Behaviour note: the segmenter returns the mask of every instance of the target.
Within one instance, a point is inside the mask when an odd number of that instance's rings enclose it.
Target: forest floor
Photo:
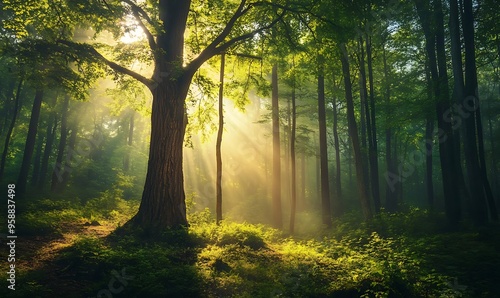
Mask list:
[[[430,214],[426,210],[412,209],[396,214],[382,214],[369,223],[360,223],[358,215],[348,215],[334,222],[334,228],[329,230],[317,226],[317,232],[292,236],[266,226],[227,221],[217,226],[208,210],[190,214],[191,228],[184,230],[173,230],[154,237],[144,231],[118,229],[135,211],[137,205],[114,199],[113,204],[106,200],[85,205],[77,205],[63,201],[40,200],[19,213],[19,235],[16,245],[16,291],[7,290],[6,279],[0,280],[0,297],[274,297],[500,297],[500,236],[498,224],[476,230],[464,226],[460,232],[443,231],[443,215]],[[0,270],[6,273],[8,264],[4,257],[0,261]]]

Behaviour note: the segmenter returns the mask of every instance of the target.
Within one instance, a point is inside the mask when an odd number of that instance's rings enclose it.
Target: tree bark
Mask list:
[[[347,108],[348,131],[351,138],[354,154],[356,173],[361,205],[364,217],[368,219],[372,217],[372,213],[368,193],[366,187],[366,178],[364,175],[360,144],[358,135],[357,126],[354,114],[354,107],[352,94],[352,90],[348,57],[348,53],[345,44],[340,44],[341,54],[341,59],[344,78]]]
[[[448,78],[446,70],[446,57],[444,39],[444,25],[442,9],[442,4],[440,0],[434,1],[434,9],[432,14],[429,1],[415,0],[417,10],[425,36],[426,44],[426,51],[429,61],[429,65],[436,102],[436,110],[439,133],[439,147],[445,204],[446,212],[451,228],[456,228],[461,218],[460,195],[457,186],[459,182],[456,170],[456,162],[458,162],[455,156],[452,125],[450,121],[445,121],[444,116],[450,109],[448,85]]]
[[[62,103],[61,120],[61,124],[60,128],[61,132],[58,147],[58,153],[56,159],[56,163],[52,174],[51,187],[51,191],[56,192],[58,188],[58,185],[62,182],[64,171],[66,170],[63,165],[64,153],[66,146],[67,137],[68,133],[67,123],[68,113],[68,108],[70,99],[69,95],[65,95],[63,105]]]
[[[148,168],[143,194],[139,210],[131,221],[136,224],[151,231],[159,231],[167,227],[176,228],[187,225],[183,170],[183,143],[186,125],[185,101],[190,83],[190,79],[182,77],[175,80],[166,80],[159,84],[153,91],[153,103],[151,119],[151,141],[149,153]]]
[[[383,58],[384,72],[385,88],[384,97],[385,95],[386,111],[385,109],[386,117],[385,144],[386,150],[386,162],[387,178],[390,174],[393,180],[396,175],[396,169],[394,159],[392,152],[392,134],[391,119],[392,115],[390,105],[390,98],[391,94],[389,69],[387,60],[386,50],[384,46],[383,51]],[[390,212],[395,212],[397,209],[397,196],[396,187],[400,179],[397,178],[396,185],[388,180],[386,188],[386,200],[385,205],[386,209]]]
[[[276,62],[272,69],[272,115],[273,137],[273,222],[275,228],[282,228],[281,194],[281,164],[280,133],[279,110],[278,87],[278,67]]]
[[[377,131],[376,127],[375,112],[374,80],[373,77],[372,50],[371,37],[367,36],[366,39],[366,50],[367,58],[368,76],[369,92],[370,112],[368,121],[370,122],[371,132],[369,135],[371,139],[369,151],[371,185],[371,189],[374,202],[375,211],[379,213],[381,206],[380,191],[379,187],[378,158]]]
[[[37,89],[35,95],[31,114],[29,127],[25,145],[23,158],[21,167],[16,186],[16,190],[19,195],[24,195],[26,191],[27,181],[28,175],[33,154],[35,145],[36,138],[41,107],[42,102],[44,93],[42,89]]]
[[[219,111],[219,124],[216,145],[216,207],[216,223],[219,224],[222,219],[222,162],[221,147],[224,125],[223,102],[224,73],[225,65],[225,53],[222,53],[221,56],[220,75],[219,90],[219,101],[218,105]]]
[[[40,173],[40,178],[38,184],[38,188],[43,188],[47,177],[49,160],[52,150],[53,144],[55,137],[57,126],[57,118],[55,114],[49,120],[47,128],[46,137],[46,142],[42,159]]]
[[[129,172],[130,168],[130,154],[132,149],[134,132],[135,118],[135,111],[131,109],[131,114],[130,116],[128,133],[127,140],[127,150],[124,157],[124,170],[125,172]]]
[[[318,79],[318,109],[319,131],[320,153],[321,182],[322,222],[329,227],[331,226],[331,214],[329,182],[328,173],[328,158],[327,147],[326,124],[325,97],[324,77],[322,69],[320,69],[317,79]]]
[[[291,136],[290,141],[291,175],[291,202],[290,225],[290,233],[294,233],[297,200],[296,173],[296,153],[295,149],[296,135],[296,103],[295,84],[295,80],[292,83],[291,107],[292,113],[291,118]]]
[[[43,143],[44,143],[44,137],[40,134],[39,133],[37,146],[36,148],[35,155],[33,163],[34,166],[33,169],[31,181],[31,185],[34,186],[38,183],[40,175],[41,159]]]
[[[465,92],[464,107],[471,100],[473,109],[470,114],[465,120],[465,136],[464,145],[469,185],[471,194],[473,194],[471,207],[473,220],[476,225],[484,225],[488,220],[488,208],[484,191],[485,181],[480,164],[478,148],[478,143],[476,131],[476,118],[478,117],[479,101],[477,90],[477,76],[475,58],[474,29],[474,24],[472,6],[472,0],[463,0],[464,12],[462,21],[465,55]]]
[[[20,94],[22,87],[23,81],[22,77],[19,81],[16,92],[16,95],[14,99],[14,107],[11,120],[6,136],[3,150],[0,165],[0,180],[2,180],[5,168],[7,154],[10,141],[17,117],[18,116],[21,104],[20,101]]]
[[[334,142],[336,165],[335,186],[335,196],[333,202],[334,206],[334,215],[338,217],[343,213],[342,198],[341,175],[341,171],[340,148],[338,132],[338,124],[337,99],[334,94],[332,103],[333,107],[333,130]]]

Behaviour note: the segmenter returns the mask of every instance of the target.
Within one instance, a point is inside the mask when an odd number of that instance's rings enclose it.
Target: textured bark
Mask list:
[[[174,227],[187,226],[183,172],[182,168],[183,162],[183,143],[186,125],[184,101],[190,84],[190,80],[180,78],[176,81],[170,81],[166,80],[157,86],[153,93],[153,103],[151,119],[151,141],[149,153],[148,168],[145,185],[139,210],[132,221],[146,229],[160,230],[166,227]]]
[[[25,144],[24,153],[22,163],[16,186],[16,192],[23,196],[26,191],[27,180],[31,162],[34,150],[37,132],[40,113],[41,107],[42,102],[44,93],[42,89],[37,89],[34,99],[27,136]]]
[[[327,147],[326,124],[325,98],[324,81],[324,77],[321,70],[317,77],[318,81],[318,109],[319,131],[320,153],[321,182],[322,222],[329,227],[331,226],[331,214],[329,182],[328,173],[328,158]]]
[[[340,45],[341,53],[341,59],[344,78],[347,108],[348,128],[349,134],[351,138],[354,154],[357,182],[362,210],[366,220],[372,217],[372,212],[370,207],[370,203],[366,186],[366,178],[364,175],[360,144],[358,135],[357,126],[354,114],[354,107],[352,94],[352,90],[348,57],[348,53],[344,43]]]
[[[0,163],[0,181],[3,177],[6,162],[7,152],[8,154],[8,149],[15,123],[18,116],[21,104],[20,101],[20,94],[22,87],[23,83],[23,79],[20,79],[16,90],[16,94],[14,100],[14,106],[12,114],[12,118],[6,135],[4,146]]]
[[[277,64],[274,64],[272,71],[272,115],[273,137],[273,207],[273,221],[274,227],[278,228],[282,228],[281,194],[281,177],[280,134],[279,109],[278,90],[278,73]]]
[[[224,125],[223,102],[224,73],[225,63],[225,53],[222,53],[221,56],[220,74],[219,91],[219,106],[218,104],[219,112],[219,124],[217,137],[216,144],[216,204],[216,221],[218,225],[222,219],[222,161],[221,148],[223,133]]]

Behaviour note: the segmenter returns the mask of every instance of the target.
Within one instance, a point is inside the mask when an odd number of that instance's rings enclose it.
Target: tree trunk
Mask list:
[[[14,99],[14,107],[12,115],[12,119],[7,132],[3,150],[0,165],[0,180],[2,180],[5,168],[7,154],[10,141],[17,117],[18,116],[21,104],[20,103],[20,94],[22,87],[23,81],[22,77],[19,81],[16,92],[16,95]]]
[[[434,120],[432,117],[428,117],[426,123],[426,131],[425,140],[426,140],[425,144],[426,148],[425,147],[426,153],[426,182],[427,200],[430,208],[433,209],[434,205],[434,198],[433,175],[433,165],[432,163],[433,157],[432,153],[433,149],[433,140]]]
[[[294,233],[295,222],[297,199],[296,174],[296,153],[295,149],[296,129],[296,103],[295,84],[295,80],[292,83],[291,110],[292,108],[291,131],[290,146],[291,168],[291,203],[290,226],[290,233]]]
[[[52,174],[51,187],[51,191],[56,192],[58,188],[58,186],[62,181],[64,172],[66,170],[63,165],[64,151],[65,151],[68,132],[67,124],[68,112],[69,101],[70,99],[69,95],[65,95],[61,113],[61,131],[58,148],[58,153],[56,159],[56,163]]]
[[[342,198],[341,175],[340,145],[339,143],[338,128],[338,122],[337,103],[337,99],[334,94],[332,103],[333,109],[333,129],[334,143],[336,164],[335,187],[335,197],[333,201],[334,206],[334,214],[337,218],[339,216],[343,213]]]
[[[352,142],[354,153],[357,181],[359,192],[361,205],[364,217],[367,219],[371,218],[372,216],[368,194],[366,187],[366,178],[364,175],[360,144],[358,135],[357,126],[354,114],[354,107],[352,94],[352,90],[348,57],[348,53],[345,44],[341,44],[340,48],[342,52],[341,57],[342,66],[344,77],[345,90],[346,94],[348,129]]]
[[[47,177],[49,160],[52,150],[53,144],[55,137],[57,126],[57,118],[54,114],[49,120],[47,128],[46,137],[46,142],[42,159],[40,173],[40,178],[38,184],[38,188],[43,188]]]
[[[7,103],[3,105],[2,113],[1,113],[3,120],[4,118],[3,123],[1,127],[0,128],[0,135],[4,135],[3,134],[8,125],[10,118],[9,120],[10,111],[11,107]],[[5,93],[6,94],[5,99],[10,100],[14,98],[14,93],[16,86],[16,78],[13,78],[9,83],[7,90]],[[22,81],[22,78],[19,78],[20,81]]]
[[[462,106],[465,97],[463,68],[461,46],[459,17],[457,0],[450,0],[450,15],[449,19],[450,37],[452,62],[453,78],[454,85],[452,95],[452,101],[459,106]],[[470,199],[470,195],[466,185],[462,167],[461,156],[461,132],[464,138],[466,136],[465,125],[462,125],[464,116],[460,113],[457,115],[453,115],[454,119],[454,134],[455,156],[457,157],[456,168],[460,182],[458,185],[461,196],[468,202]]]
[[[371,37],[367,36],[366,41],[366,47],[367,59],[369,91],[370,113],[368,121],[370,122],[371,134],[371,139],[369,151],[371,185],[371,189],[374,202],[375,211],[378,212],[380,211],[381,203],[380,197],[378,165],[378,156],[377,135],[375,115],[375,106],[374,85],[372,59],[372,52]]]
[[[42,89],[37,89],[35,95],[31,114],[29,127],[25,145],[23,158],[21,167],[16,186],[16,192],[22,196],[26,192],[27,180],[29,172],[31,161],[33,155],[35,144],[42,101],[44,93]]]
[[[132,110],[131,113],[130,117],[128,133],[127,142],[127,152],[125,153],[124,160],[124,170],[125,172],[129,172],[130,168],[130,154],[132,149],[133,141],[134,130],[135,120],[135,110]]]
[[[328,173],[328,159],[327,146],[326,123],[325,98],[324,80],[324,76],[321,69],[318,75],[318,110],[319,130],[320,152],[321,183],[322,222],[329,227],[331,226],[331,214],[329,182]]]
[[[480,127],[476,127],[476,118],[478,117],[479,103],[477,84],[477,76],[475,58],[474,29],[474,24],[472,6],[472,0],[463,0],[464,12],[462,20],[465,54],[465,93],[464,106],[472,104],[473,109],[469,117],[465,119],[466,133],[466,137],[464,144],[466,159],[466,164],[469,182],[470,191],[473,196],[472,209],[471,207],[473,220],[476,225],[484,225],[488,220],[487,210],[488,209],[484,191],[485,179],[480,164],[476,131]]]
[[[31,183],[32,186],[38,185],[37,184],[39,180],[41,161],[42,149],[44,141],[44,137],[40,134],[39,133],[37,147],[35,153],[35,157],[33,163],[34,167],[33,168]]]
[[[219,124],[216,143],[216,165],[217,169],[216,176],[216,223],[219,224],[222,219],[222,164],[221,147],[224,125],[223,102],[224,73],[225,65],[225,53],[222,53],[221,56],[220,74],[219,91],[219,106],[218,104],[219,112]]]
[[[277,64],[275,63],[272,69],[272,115],[273,137],[273,221],[275,228],[282,228],[281,194],[281,167],[280,144],[280,130],[279,111],[278,88],[278,73]]]
[[[383,51],[384,77],[385,83],[385,94],[386,112],[386,126],[385,135],[386,157],[386,179],[390,174],[393,180],[396,175],[397,175],[395,165],[394,158],[392,154],[392,130],[390,120],[392,115],[390,107],[390,83],[389,70],[387,60],[386,50],[384,46]],[[397,200],[396,185],[388,180],[386,188],[386,200],[385,204],[386,208],[389,212],[393,212],[397,210]],[[396,184],[400,182],[398,178],[395,182]]]
[[[131,221],[146,229],[160,230],[167,227],[176,228],[182,226],[187,226],[183,170],[183,143],[186,125],[185,102],[191,79],[181,77],[176,80],[166,79],[153,90],[153,103],[151,119],[151,141],[149,153],[148,168],[145,184],[139,211]]]
[[[359,60],[359,69],[360,73],[359,77],[360,99],[360,112],[361,134],[361,147],[362,159],[363,165],[364,177],[366,177],[366,187],[369,192],[370,186],[370,179],[367,178],[370,177],[370,161],[368,156],[369,146],[371,149],[371,124],[369,120],[369,108],[367,98],[366,75],[364,57],[365,56],[364,51],[363,40],[360,35],[358,42],[358,48],[360,53]],[[368,133],[368,146],[367,143],[367,131]]]
[[[446,213],[451,227],[456,228],[461,218],[460,195],[457,187],[458,183],[458,173],[456,173],[456,162],[458,162],[455,155],[452,127],[450,121],[445,121],[444,116],[450,109],[448,85],[448,79],[446,69],[446,59],[444,39],[444,25],[442,9],[440,0],[436,0],[434,4],[434,12],[431,13],[429,1],[415,0],[416,6],[424,33],[426,42],[426,51],[429,61],[429,65],[436,102],[436,109],[439,132],[439,147]],[[435,26],[431,25],[435,22]]]
[[[474,16],[472,6],[472,0],[464,0],[464,14],[462,20],[462,24],[464,35],[465,61],[465,93],[466,99],[473,99],[474,109],[470,117],[466,119],[466,131],[468,138],[465,144],[469,146],[470,164],[467,162],[467,171],[471,174],[477,175],[469,178],[471,185],[471,193],[475,193],[475,200],[473,208],[474,213],[473,216],[474,222],[478,225],[484,225],[488,220],[487,211],[488,207],[486,203],[488,203],[491,218],[496,221],[498,217],[495,203],[486,171],[486,162],[484,156],[484,150],[483,129],[479,99],[477,79],[476,54],[474,36]],[[477,188],[478,192],[472,191]],[[483,195],[486,194],[486,201]],[[477,140],[476,137],[476,128],[477,130]]]
[[[72,126],[71,133],[68,140],[68,148],[65,163],[65,169],[70,169],[72,165],[72,160],[78,157],[73,155],[76,154],[75,149],[76,142],[77,138],[78,126],[78,124],[75,120],[75,122]],[[68,184],[70,179],[70,175],[71,171],[64,171],[62,179],[62,181],[58,187],[59,192],[64,190],[64,189]]]

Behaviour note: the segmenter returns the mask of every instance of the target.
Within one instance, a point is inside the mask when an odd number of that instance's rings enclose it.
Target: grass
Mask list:
[[[63,297],[186,297],[499,297],[500,238],[497,225],[482,229],[466,229],[462,232],[447,233],[441,229],[443,217],[416,208],[395,214],[383,213],[367,223],[361,222],[356,214],[349,214],[335,221],[333,230],[325,230],[317,227],[315,236],[303,234],[291,236],[263,225],[223,221],[221,225],[215,225],[209,210],[189,214],[190,229],[166,231],[155,239],[148,238],[142,231],[122,229],[109,233],[134,214],[137,204],[122,200],[120,191],[111,191],[83,204],[57,200],[41,200],[28,205],[19,216],[26,232],[21,238],[28,242],[22,245],[33,250],[25,255],[36,257],[38,251],[53,249],[52,256],[34,267],[21,262],[17,272],[17,288],[15,293],[9,292],[9,297],[50,297],[56,295]],[[36,238],[45,235],[47,241],[66,241],[65,245],[41,247],[32,244]],[[84,224],[96,220],[107,233],[94,233],[91,226]],[[1,280],[0,295],[5,298],[6,280]],[[2,260],[1,270],[5,270],[7,263]],[[70,232],[80,236],[67,237]]]

